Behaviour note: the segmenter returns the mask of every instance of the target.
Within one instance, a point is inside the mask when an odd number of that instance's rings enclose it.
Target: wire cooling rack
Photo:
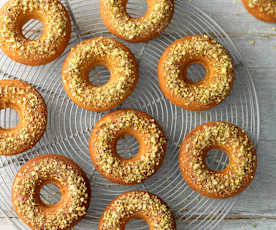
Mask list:
[[[100,216],[109,202],[122,192],[138,189],[146,190],[158,195],[166,201],[175,214],[179,229],[214,229],[237,201],[239,196],[224,200],[217,200],[204,198],[190,189],[182,178],[177,162],[179,147],[185,136],[190,130],[203,123],[216,120],[229,121],[246,130],[253,140],[257,144],[259,136],[259,109],[254,84],[237,48],[221,27],[206,14],[189,3],[182,0],[176,0],[175,7],[175,12],[172,22],[163,34],[157,38],[147,43],[132,44],[124,42],[134,53],[139,62],[140,79],[134,93],[119,107],[126,108],[134,108],[147,112],[159,121],[168,137],[168,148],[165,160],[161,168],[157,173],[142,184],[134,186],[121,186],[112,183],[103,178],[95,169],[89,157],[88,142],[91,130],[95,124],[105,113],[96,113],[78,108],[65,94],[61,81],[61,68],[68,51],[80,41],[91,37],[104,36],[113,37],[106,29],[100,17],[98,0],[64,0],[63,3],[69,11],[72,18],[73,31],[70,44],[63,56],[48,65],[33,67],[26,66],[13,62],[0,51],[0,79],[20,79],[28,82],[37,88],[43,96],[48,106],[48,128],[42,140],[32,149],[20,155],[9,157],[0,157],[0,210],[1,214],[8,217],[18,229],[28,229],[17,217],[11,205],[11,186],[14,176],[23,164],[37,155],[48,153],[59,153],[71,158],[81,166],[86,172],[91,181],[92,199],[87,216],[73,229],[96,229]],[[193,112],[182,109],[169,102],[160,91],[157,79],[157,66],[159,58],[166,47],[175,40],[187,35],[205,33],[220,42],[230,51],[235,63],[236,79],[232,93],[222,104],[209,111],[199,112]],[[135,139],[127,136],[118,142],[117,149],[122,156],[129,157],[137,153],[139,146]],[[212,150],[205,161],[212,169],[223,169],[227,164],[227,156],[220,151]],[[18,120],[16,112],[10,109],[0,110],[1,126],[7,128],[15,126]],[[99,66],[91,71],[91,81],[95,84],[103,84],[109,78],[109,72],[105,67]],[[35,20],[30,20],[23,28],[24,35],[31,39],[37,38],[42,29],[41,24]],[[55,203],[60,197],[57,187],[49,185],[42,189],[41,198],[47,203]],[[129,15],[137,17],[145,12],[146,6],[146,1],[130,0],[127,6]],[[204,69],[194,65],[188,69],[188,76],[195,81],[201,79],[204,74]],[[146,223],[140,220],[133,220],[125,228],[130,229],[148,229]]]

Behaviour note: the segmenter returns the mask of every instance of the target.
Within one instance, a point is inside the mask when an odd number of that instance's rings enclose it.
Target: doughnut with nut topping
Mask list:
[[[142,182],[152,175],[158,170],[162,163],[166,152],[166,138],[160,126],[152,117],[145,113],[134,109],[121,109],[108,114],[98,121],[92,131],[89,143],[89,147],[91,158],[96,169],[107,179],[113,182],[124,185],[134,185]],[[128,134],[134,136],[137,140],[139,144],[139,150],[136,156],[128,159],[122,158],[116,151],[116,145],[118,140]]]
[[[59,0],[9,0],[0,10],[0,47],[5,54],[13,60],[22,64],[34,66],[46,64],[54,60],[60,56],[68,45],[71,33],[71,24],[68,12]],[[22,28],[30,19],[37,19],[43,24],[43,31],[41,35],[38,39],[32,40],[28,39],[23,35]]]
[[[257,157],[256,150],[252,142],[244,130],[228,122],[210,122],[201,125],[191,131],[185,138],[181,146],[179,154],[179,167],[185,180],[190,187],[201,194],[208,197],[219,199],[231,197],[240,193],[250,184],[254,177],[257,166]],[[217,171],[208,168],[205,162],[205,158],[207,154],[212,149],[218,149],[226,153],[229,159],[229,163],[225,169]]]
[[[86,215],[90,200],[91,193],[89,181],[83,170],[75,163],[70,159],[60,155],[52,154],[46,154],[34,158],[23,165],[22,167],[18,172],[13,182],[12,189],[12,202],[15,210],[20,219],[32,229],[37,230],[43,229],[62,230],[70,229],[75,225]],[[59,187],[61,194],[61,200],[55,204],[47,204],[42,201],[40,197],[40,191],[43,186],[49,184],[54,184]]]
[[[15,155],[26,151],[33,147],[41,138],[46,130],[47,122],[47,108],[43,98],[35,88],[27,83],[23,81],[17,80],[0,80],[0,109],[4,109],[9,108],[14,109],[18,113],[19,117],[19,122],[16,127],[8,129],[0,127],[0,155],[10,156],[11,155]]]
[[[135,18],[131,17],[126,11],[126,6],[129,0],[100,0],[100,10],[102,19],[108,30],[116,36],[124,40],[131,42],[145,42],[152,39],[156,37],[167,27],[171,20],[173,16],[174,8],[174,0],[146,0],[147,4],[147,10],[145,14],[141,17]]]
[[[135,218],[140,218],[144,220],[149,225],[149,229],[160,230],[176,230],[176,225],[174,217],[171,211],[165,202],[155,195],[148,192],[136,190],[124,193],[115,198],[107,207],[102,215],[99,223],[98,230],[124,230],[127,223],[130,219]]]
[[[68,95],[74,103],[83,108],[86,109],[97,112],[103,112],[112,109],[119,105],[132,93],[136,86],[138,79],[138,65],[134,56],[126,46],[119,42],[113,39],[104,37],[99,37],[83,41],[73,48],[67,57],[63,66],[62,75],[63,86]],[[89,80],[89,71],[97,65],[104,65],[110,70],[110,78],[107,83],[101,86],[93,85]]]
[[[219,104],[228,96],[232,88],[234,80],[234,67],[232,59],[229,53],[221,44],[205,35],[194,35],[185,37],[174,42],[166,49],[160,59],[158,66],[158,74],[159,84],[164,95],[174,104],[188,110],[198,111],[210,109]],[[206,75],[201,81],[197,82],[188,79],[187,72],[188,67],[194,64],[200,64],[206,69]]]
[[[276,22],[276,1],[274,0],[242,0],[243,3],[248,12],[258,19],[259,19],[266,22]]]

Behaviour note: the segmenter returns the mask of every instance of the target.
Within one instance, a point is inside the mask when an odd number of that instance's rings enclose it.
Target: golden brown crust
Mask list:
[[[240,193],[250,184],[254,177],[257,166],[257,156],[255,148],[251,140],[243,130],[233,124],[226,122],[210,122],[199,126],[191,131],[185,138],[181,146],[179,157],[179,166],[186,183],[194,190],[207,197],[219,199],[231,197]],[[225,169],[218,171],[214,171],[208,168],[205,163],[205,157],[210,149],[219,149],[225,152],[229,158],[229,163]]]
[[[176,224],[172,213],[166,203],[159,198],[155,195],[144,191],[139,191],[137,190],[124,193],[115,198],[107,207],[100,219],[98,227],[99,230],[110,230],[117,229],[123,230],[126,224],[130,219],[135,218],[140,218],[146,221],[149,226],[149,229],[160,230],[176,230]]]
[[[223,101],[229,94],[232,88],[234,80],[234,68],[232,59],[228,52],[224,47],[214,40],[205,35],[193,35],[177,40],[167,48],[161,57],[158,66],[158,76],[160,87],[165,96],[173,103],[185,109],[197,111],[210,109]],[[206,71],[206,75],[204,79],[199,82],[194,82],[188,79],[186,75],[187,68],[193,64],[200,64],[204,66]]]
[[[267,22],[272,22],[270,23],[276,22],[276,1],[274,0],[241,0],[248,11],[248,12],[258,19]]]
[[[89,147],[91,158],[95,167],[104,177],[113,182],[124,185],[131,185],[143,182],[145,180],[156,172],[161,165],[166,152],[166,138],[160,126],[154,119],[144,112],[132,109],[122,109],[110,113],[103,117],[95,126],[92,131],[89,143]],[[122,137],[128,134],[134,136],[137,140],[139,144],[139,151],[135,157],[128,159],[121,158],[116,151],[116,142]]]
[[[174,8],[174,0],[146,0],[148,7],[147,11],[144,16],[137,18],[133,18],[128,15],[126,11],[127,0],[100,0],[100,10],[102,19],[108,30],[116,36],[124,40],[131,42],[145,42],[154,38],[158,36],[162,31],[166,29],[171,20],[173,16]]]
[[[73,48],[67,57],[63,66],[62,77],[64,88],[70,98],[80,107],[97,112],[101,112],[109,110],[119,105],[132,93],[136,86],[138,79],[138,65],[134,56],[126,46],[114,39],[102,37],[85,40]],[[105,84],[101,86],[94,86],[89,80],[89,72],[95,65],[105,65],[110,71],[110,80]]]
[[[6,55],[10,57],[13,60],[20,63],[33,66],[46,64],[54,60],[61,55],[67,46],[71,35],[71,26],[70,17],[67,11],[61,3],[57,0],[51,0],[45,1],[39,0],[35,1],[31,0],[9,0],[0,10],[0,47]],[[33,40],[26,39],[22,33],[22,27],[29,19],[35,19],[40,20],[43,25],[43,32],[39,39]]]
[[[26,163],[18,172],[13,182],[12,191],[12,203],[17,214],[31,229],[38,230],[42,229],[63,230],[70,229],[82,219],[86,213],[89,206],[91,194],[89,181],[84,171],[75,163],[70,159],[60,155],[52,154],[46,154],[34,158]],[[58,203],[51,205],[44,204],[40,199],[40,189],[47,184],[56,184],[60,189],[62,195],[61,199]]]
[[[10,129],[5,129],[0,127],[0,155],[13,155],[21,153],[31,148],[40,140],[44,133],[46,128],[47,122],[47,108],[45,103],[42,97],[34,87],[25,82],[17,80],[0,80],[0,109],[10,108],[16,110],[20,118],[18,125],[14,128]]]

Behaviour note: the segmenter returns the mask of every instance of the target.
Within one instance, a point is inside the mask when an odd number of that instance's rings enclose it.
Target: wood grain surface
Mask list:
[[[254,79],[259,99],[261,120],[261,134],[259,143],[257,148],[259,155],[259,166],[256,178],[253,183],[245,193],[241,195],[240,201],[234,207],[230,213],[218,227],[217,229],[234,230],[238,229],[245,230],[254,229],[269,230],[276,229],[276,24],[265,23],[257,20],[248,13],[243,6],[240,0],[189,0],[190,4],[194,4],[212,16],[225,30],[239,47],[243,55],[244,61],[248,64],[251,74]],[[0,219],[0,229],[10,230],[15,229],[6,218]],[[6,0],[0,0],[1,5]]]
[[[276,147],[276,58],[276,24],[270,24],[259,21],[250,15],[244,8],[240,0],[211,0],[205,1],[197,0],[193,0],[192,3],[211,15],[224,29],[231,37],[240,48],[244,59],[247,63],[255,83],[260,105],[261,131],[260,141],[257,148],[259,155],[259,166],[256,178],[246,193],[242,194],[240,201],[234,207],[231,212],[220,225],[217,229],[240,229],[244,230],[255,229],[261,229],[265,230],[276,229]]]

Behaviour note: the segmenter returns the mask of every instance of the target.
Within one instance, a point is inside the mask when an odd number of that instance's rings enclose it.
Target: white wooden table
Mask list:
[[[254,79],[259,98],[261,117],[261,132],[260,141],[258,146],[259,158],[259,167],[256,178],[252,185],[242,196],[240,200],[223,222],[219,225],[218,229],[232,230],[239,229],[243,230],[256,229],[269,230],[276,229],[276,24],[270,24],[259,21],[252,17],[244,8],[240,0],[193,0],[189,1],[211,15],[224,29],[231,37],[240,48],[244,59],[248,64],[251,74]],[[0,217],[0,229],[11,230],[16,228],[10,225],[8,220]],[[0,0],[0,6],[5,0]]]
[[[196,5],[213,16],[213,17],[224,29],[232,38],[240,48],[244,59],[248,64],[252,76],[255,82],[260,104],[261,130],[261,134],[258,148],[259,156],[259,166],[256,178],[252,185],[247,192],[242,195],[242,199],[236,204],[230,214],[227,216],[218,229],[261,229],[265,230],[276,229],[276,170],[276,79],[276,23],[272,24],[264,23],[255,19],[244,8],[240,0],[210,0],[206,1],[198,0],[193,0],[192,3]],[[250,41],[255,41],[252,46]]]

